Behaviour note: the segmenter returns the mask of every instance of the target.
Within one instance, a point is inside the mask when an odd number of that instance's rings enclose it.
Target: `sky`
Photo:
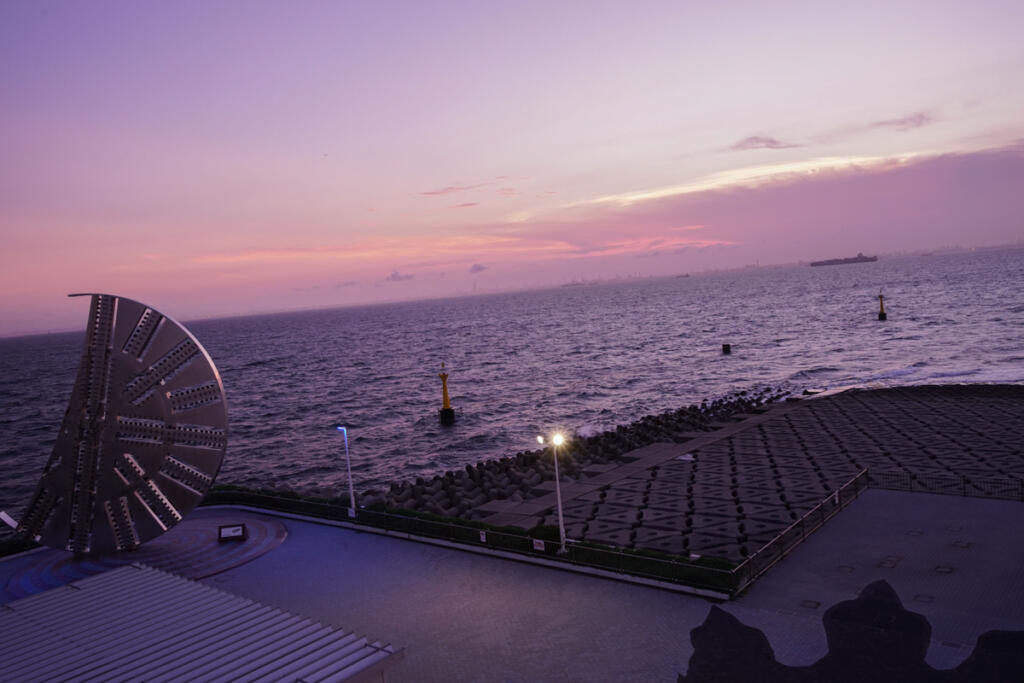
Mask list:
[[[136,299],[180,320],[486,292],[604,278],[665,275],[852,255],[1022,243],[1024,227],[1024,2],[865,1],[855,2],[434,2],[38,2],[0,2],[0,336],[81,328],[88,310],[70,292],[105,292]]]

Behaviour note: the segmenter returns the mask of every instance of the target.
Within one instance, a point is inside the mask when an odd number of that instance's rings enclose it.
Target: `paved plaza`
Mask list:
[[[237,566],[228,566],[201,581],[217,588],[403,648],[405,657],[389,673],[392,683],[443,681],[670,681],[686,670],[691,653],[690,631],[705,621],[712,603],[702,598],[498,558],[284,517],[269,517],[227,507],[197,509],[196,520],[236,518],[286,526],[285,541]],[[934,630],[926,661],[937,668],[951,668],[968,656],[980,634],[993,629],[1024,630],[1024,548],[1013,540],[1024,523],[1024,506],[1017,502],[870,489],[775,567],[743,597],[720,606],[745,624],[764,630],[780,663],[807,666],[827,651],[821,616],[830,605],[855,597],[870,582],[885,578],[896,590],[907,609],[927,616]],[[26,577],[47,549],[0,560],[0,581],[23,588]]]
[[[1020,498],[1024,490],[1024,387],[1007,385],[950,385],[852,391],[780,404],[709,433],[679,434],[679,443],[659,443],[627,453],[622,464],[602,466],[561,487],[568,537],[623,547],[643,548],[677,554],[697,553],[741,561],[866,468],[873,486],[964,495]],[[492,501],[481,507],[489,523],[529,528],[537,523],[556,524],[554,484],[546,481],[533,498],[521,502]]]

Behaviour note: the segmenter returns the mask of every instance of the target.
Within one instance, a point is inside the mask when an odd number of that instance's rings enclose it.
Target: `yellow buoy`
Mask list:
[[[455,415],[454,411],[451,407],[447,382],[448,378],[448,374],[444,371],[445,365],[443,361],[441,365],[442,370],[439,376],[442,382],[443,405],[440,411],[440,420],[441,424],[446,426],[454,424],[455,420]]]

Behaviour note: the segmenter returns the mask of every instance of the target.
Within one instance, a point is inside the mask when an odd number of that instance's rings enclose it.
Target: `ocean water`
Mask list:
[[[535,435],[556,429],[591,434],[656,413],[743,390],[776,387],[792,390],[929,383],[1024,382],[1024,248],[882,259],[874,263],[815,268],[805,266],[765,267],[663,279],[623,281],[516,293],[186,323],[212,356],[222,376],[228,398],[230,440],[218,483],[304,487],[345,485],[342,445],[334,424],[347,424],[357,490],[444,471],[535,447]],[[79,362],[83,332],[0,340],[0,509],[19,515],[52,449]],[[447,364],[452,402],[459,416],[453,428],[438,426],[442,386],[437,375],[442,361]],[[886,295],[887,322],[876,321],[879,289]],[[722,356],[721,344],[732,344],[732,355]]]

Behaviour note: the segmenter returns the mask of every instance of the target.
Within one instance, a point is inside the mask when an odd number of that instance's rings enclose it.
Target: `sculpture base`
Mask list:
[[[442,408],[439,412],[440,423],[444,426],[452,426],[455,422],[455,411],[451,408]]]

